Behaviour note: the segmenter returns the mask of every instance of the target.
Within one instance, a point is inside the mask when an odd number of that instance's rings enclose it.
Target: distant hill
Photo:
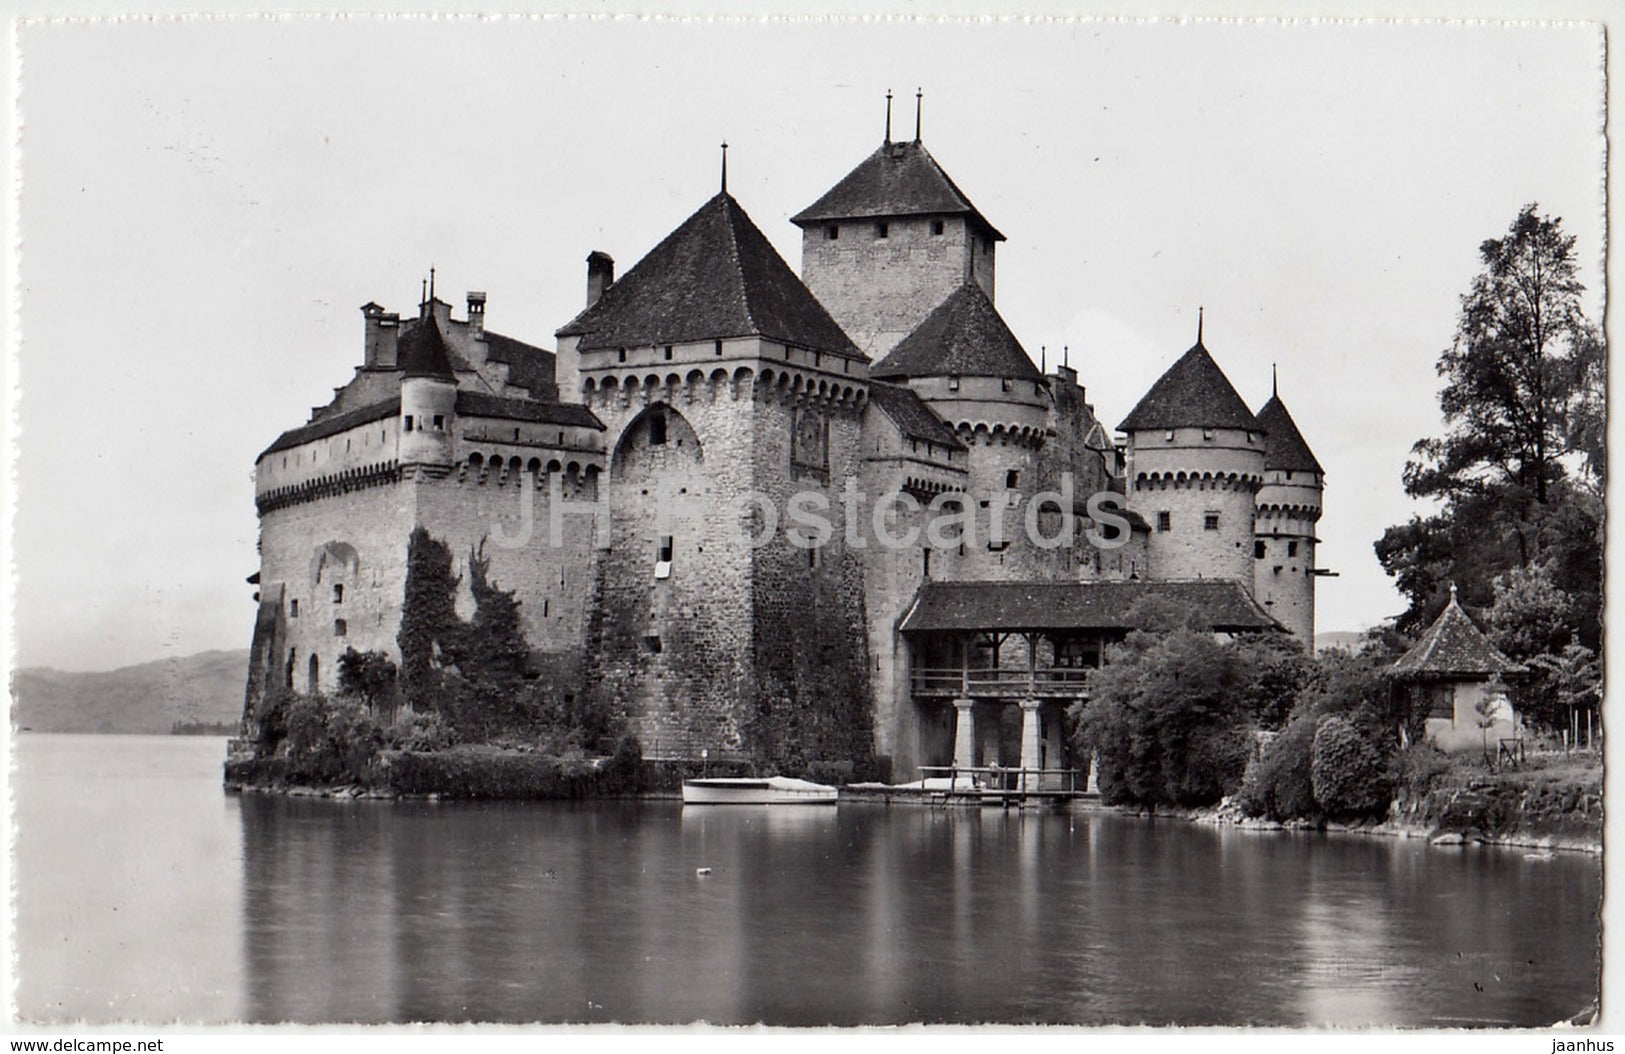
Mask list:
[[[1317,653],[1331,649],[1339,648],[1356,651],[1360,644],[1366,637],[1365,631],[1334,631],[1315,634],[1315,649]]]
[[[206,652],[107,671],[71,672],[45,667],[19,669],[13,674],[13,727],[25,727],[37,732],[100,733],[169,733],[176,722],[235,723],[241,718],[248,661],[248,650]]]

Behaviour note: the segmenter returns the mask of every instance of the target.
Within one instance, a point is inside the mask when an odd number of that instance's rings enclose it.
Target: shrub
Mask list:
[[[318,694],[295,697],[288,709],[288,731],[286,739],[286,774],[291,780],[312,783],[368,782],[384,742],[384,732],[359,701],[343,697],[331,701]]]
[[[1449,756],[1429,740],[1413,744],[1394,758],[1395,782],[1399,788],[1403,789],[1407,797],[1414,800],[1426,795],[1455,768]]]
[[[600,772],[588,761],[562,759],[539,753],[506,753],[487,748],[465,746],[432,753],[401,752],[390,756],[380,772],[380,779],[395,793],[418,795],[435,794],[451,798],[486,799],[574,799],[587,797],[598,783]]]
[[[451,730],[439,713],[431,711],[426,713],[404,711],[389,729],[386,738],[387,745],[406,751],[431,751],[449,749],[456,741]]]
[[[1239,797],[1239,804],[1247,815],[1282,821],[1318,817],[1320,811],[1314,793],[1312,778],[1312,761],[1316,732],[1316,720],[1311,714],[1300,713],[1268,744],[1261,755],[1248,767]]]
[[[1320,719],[1314,733],[1311,766],[1311,776],[1314,798],[1328,817],[1336,819],[1355,819],[1379,816],[1386,811],[1393,794],[1383,755],[1371,737],[1347,718],[1332,716]]]
[[[818,760],[808,763],[806,770],[806,778],[815,782],[837,786],[845,786],[853,781],[855,769],[854,763],[849,760],[827,761]]]

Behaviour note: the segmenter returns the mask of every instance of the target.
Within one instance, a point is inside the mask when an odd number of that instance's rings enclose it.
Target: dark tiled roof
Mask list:
[[[1267,432],[1265,455],[1265,468],[1320,473],[1324,471],[1310,449],[1278,395],[1273,395],[1257,415],[1258,424]]]
[[[1118,427],[1120,431],[1150,430],[1184,427],[1225,428],[1259,430],[1257,420],[1203,345],[1200,340],[1162,375]]]
[[[1415,644],[1392,665],[1391,672],[1402,679],[1450,678],[1487,679],[1497,674],[1515,675],[1524,672],[1524,668],[1508,659],[1478,628],[1458,603],[1453,588],[1451,598],[1445,609]]]
[[[448,350],[433,315],[429,314],[401,334],[398,347],[398,358],[404,378],[427,377],[449,380],[455,379]]]
[[[481,417],[595,428],[602,431],[606,427],[587,407],[577,404],[535,401],[502,397],[466,390],[458,390],[454,410],[459,416]]]
[[[509,383],[529,389],[537,399],[557,400],[555,353],[488,330],[485,334],[488,360],[509,366]]]
[[[830,220],[873,217],[928,215],[966,215],[995,240],[1005,240],[1004,235],[991,226],[920,142],[885,143],[809,207],[790,219],[802,227]]]
[[[399,415],[400,401],[399,395],[348,411],[328,416],[307,425],[284,432],[257,458],[256,462],[271,453],[301,445],[307,442],[339,434],[357,426]]]
[[[902,632],[1002,630],[1130,630],[1126,617],[1136,601],[1152,595],[1200,612],[1215,631],[1227,632],[1277,629],[1279,624],[1262,610],[1238,583],[1221,580],[1194,581],[1110,581],[1053,583],[985,582],[964,583],[930,582],[923,584],[901,626]]]
[[[944,376],[1004,377],[1032,381],[1044,379],[977,282],[968,281],[946,299],[869,372],[873,378]]]
[[[773,248],[735,200],[724,192],[711,199],[604,292],[600,299],[557,332],[561,336],[579,335],[583,349],[667,344],[749,335],[860,359],[862,353]]]
[[[870,401],[888,416],[905,436],[926,440],[955,449],[966,449],[952,428],[932,411],[913,391],[905,386],[871,382],[869,387]]]

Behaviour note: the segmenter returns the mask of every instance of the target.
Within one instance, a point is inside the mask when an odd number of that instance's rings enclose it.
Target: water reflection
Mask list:
[[[1597,862],[1572,856],[1533,866],[1511,851],[1450,852],[1389,840],[1219,830],[1105,815],[911,809],[712,807],[685,811],[675,804],[395,806],[244,798],[241,810],[245,856],[243,919],[250,1015],[258,1020],[363,1021],[431,1020],[840,1023],[923,1021],[1410,1024],[1482,1022],[1545,1024],[1579,1010],[1596,994]]]

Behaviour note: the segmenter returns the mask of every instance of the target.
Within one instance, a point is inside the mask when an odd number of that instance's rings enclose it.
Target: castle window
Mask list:
[[[1158,511],[1156,524],[1158,532],[1167,532],[1171,531],[1171,511]]]
[[[434,415],[433,420],[433,425],[435,430],[444,430],[444,415]]]
[[[931,235],[936,236],[941,236],[944,232],[944,221],[938,219],[931,221],[930,229]]]
[[[665,360],[671,360],[673,356],[673,345],[666,345],[664,348],[664,356]]]
[[[405,415],[404,420],[404,431],[409,432],[413,431],[414,423],[413,415]]]
[[[1255,541],[1254,550],[1254,555],[1255,559],[1264,559],[1266,556],[1266,544],[1263,540]]]
[[[884,221],[880,221],[875,224],[875,235],[876,239],[884,239],[888,238],[889,232],[889,227],[888,223]]]
[[[839,224],[829,224],[826,228],[826,236],[827,240],[837,240],[839,236]]]
[[[1009,544],[1008,540],[990,540],[988,544],[989,551],[994,552],[1002,552],[1007,549]]]
[[[924,578],[929,579],[931,575],[931,557],[932,551],[929,547],[922,549],[922,574]]]
[[[1165,436],[1165,440],[1172,443],[1175,439],[1175,433],[1174,429],[1167,429]]]
[[[1007,470],[1005,485],[1007,489],[1014,489],[1018,486],[1019,480],[1019,470]]]
[[[646,652],[650,654],[660,654],[663,650],[663,645],[660,636],[651,634],[644,637],[643,639]]]
[[[1220,526],[1220,516],[1218,512],[1211,511],[1204,513],[1203,524],[1204,531],[1218,531]]]
[[[958,391],[960,388],[960,378],[956,375],[951,375],[948,380],[948,389],[951,391]]]
[[[815,570],[820,566],[821,560],[821,552],[819,547],[815,545],[807,548],[807,563],[809,569]]]
[[[618,348],[618,363],[624,363],[627,361],[627,352],[625,348]]]
[[[299,602],[297,598],[290,599],[290,618],[297,618],[299,613]]]
[[[667,426],[667,421],[663,413],[656,412],[650,416],[650,445],[665,445],[668,439]]]
[[[721,356],[723,353],[723,342],[717,339],[714,343],[714,348],[716,356]]]
[[[343,637],[347,635],[347,621],[341,618],[334,621],[334,636],[339,637]]]
[[[669,535],[661,535],[658,540],[657,561],[669,564],[673,561],[673,538]]]
[[[335,604],[342,603],[344,598],[344,587],[342,583],[335,583],[332,590],[333,596],[333,601]]]
[[[1209,441],[1213,440],[1214,436],[1214,430],[1210,428],[1203,428],[1203,436],[1204,440]]]
[[[1008,392],[1012,390],[1012,379],[1007,377],[1001,379],[1001,386],[1003,391]]]
[[[1298,550],[1298,544],[1296,540],[1288,542],[1288,557],[1296,557]]]

